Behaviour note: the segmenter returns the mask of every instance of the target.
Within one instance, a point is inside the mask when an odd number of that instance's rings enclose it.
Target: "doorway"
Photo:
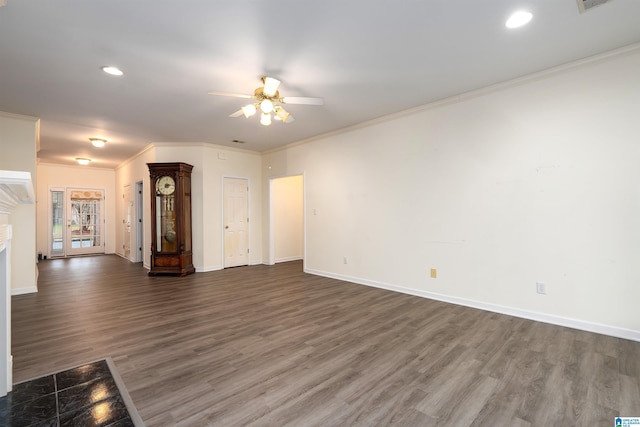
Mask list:
[[[131,260],[131,233],[133,202],[131,198],[131,189],[129,185],[127,185],[123,188],[122,209],[122,221],[123,243],[122,247],[123,253],[123,257]]]
[[[225,177],[223,180],[223,212],[224,256],[224,268],[249,265],[249,229],[248,206],[248,190],[249,192],[248,180],[243,178],[229,178]]]
[[[104,237],[104,220],[103,216],[104,208],[104,191],[96,189],[67,189],[68,196],[67,201],[66,220],[67,224],[66,233],[66,256],[79,255],[97,254],[105,252]]]
[[[298,260],[304,260],[305,251],[304,222],[304,175],[294,175],[270,179],[269,188],[270,192],[269,239],[269,264]]]
[[[100,254],[105,253],[105,223],[104,212],[105,194],[103,189],[91,189],[61,188],[51,187],[50,191],[49,204],[49,244],[48,253],[51,258],[77,255]]]

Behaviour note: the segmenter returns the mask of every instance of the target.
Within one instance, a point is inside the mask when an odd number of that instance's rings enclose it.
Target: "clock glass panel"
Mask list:
[[[176,218],[175,211],[176,207],[174,194],[175,184],[172,177],[164,176],[158,179],[156,186],[156,248],[157,252],[167,253],[168,252],[173,253],[177,252],[177,247]]]

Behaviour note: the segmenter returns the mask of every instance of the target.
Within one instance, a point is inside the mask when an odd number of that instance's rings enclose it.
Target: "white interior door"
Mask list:
[[[67,223],[66,255],[75,255],[96,254],[105,252],[104,240],[104,220],[103,216],[104,208],[104,190],[68,189],[68,196]]]
[[[249,251],[248,226],[249,219],[247,214],[248,210],[248,180],[240,178],[224,178],[223,191],[223,213],[224,235],[224,267],[232,267],[244,265],[248,265],[248,257]]]

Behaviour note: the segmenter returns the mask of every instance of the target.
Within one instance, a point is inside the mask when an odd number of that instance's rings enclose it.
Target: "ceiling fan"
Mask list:
[[[240,98],[251,99],[256,101],[244,106],[239,110],[229,115],[229,117],[238,117],[242,115],[248,118],[260,111],[260,123],[266,126],[270,125],[272,121],[272,112],[273,114],[273,119],[281,121],[284,123],[290,123],[295,120],[291,115],[281,104],[324,105],[323,98],[307,97],[280,97],[278,89],[281,82],[274,78],[264,76],[260,78],[264,86],[256,88],[253,95],[237,94],[231,93],[210,91],[208,94],[218,96],[236,97]]]

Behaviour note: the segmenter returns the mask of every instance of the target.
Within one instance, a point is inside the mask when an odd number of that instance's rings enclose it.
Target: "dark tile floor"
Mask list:
[[[12,391],[7,396],[0,398],[0,426],[13,427],[53,427],[74,426],[89,427],[94,426],[123,427],[134,426],[133,422],[106,361],[102,360],[65,371],[42,377],[14,385]]]

